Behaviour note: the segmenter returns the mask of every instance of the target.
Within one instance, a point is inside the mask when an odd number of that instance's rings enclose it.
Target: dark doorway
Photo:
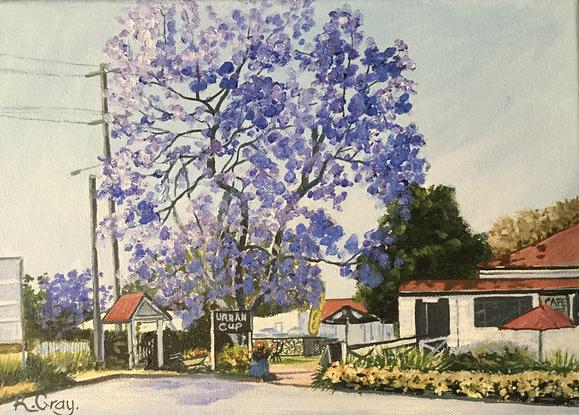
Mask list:
[[[579,324],[579,292],[576,292],[574,296],[573,304],[573,308],[572,314],[575,324]]]
[[[416,336],[419,339],[444,337],[450,335],[449,308],[449,303],[448,299],[440,299],[436,302],[425,302],[422,300],[416,300],[415,309]]]

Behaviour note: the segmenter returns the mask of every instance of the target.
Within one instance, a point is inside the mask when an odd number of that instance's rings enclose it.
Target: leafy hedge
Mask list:
[[[22,382],[33,382],[37,384],[39,390],[45,390],[68,384],[72,382],[66,371],[66,367],[62,367],[56,362],[33,355],[29,354],[27,360],[25,369],[21,367],[20,362],[16,357],[12,357],[12,362],[10,362],[8,357],[4,356],[2,361],[0,361],[0,387],[15,385]],[[65,362],[61,360],[61,363],[66,363],[70,368],[73,364],[68,361]]]
[[[347,388],[357,390],[371,390],[419,393],[429,392],[438,395],[449,394],[474,398],[493,398],[501,400],[513,400],[529,402],[579,403],[579,373],[561,375],[539,371],[533,371],[510,375],[485,373],[477,373],[465,371],[456,372],[422,371],[416,369],[408,370],[397,368],[358,367],[353,364],[343,364],[335,362],[326,370],[321,370],[314,381],[314,386],[323,388],[334,389]]]
[[[387,349],[377,352],[373,352],[352,361],[356,367],[367,367],[413,369],[424,371],[469,371],[500,374],[512,374],[533,371],[542,371],[551,372],[562,375],[579,371],[579,361],[575,355],[560,350],[548,355],[544,361],[538,361],[533,358],[527,349],[509,344],[491,343],[460,353],[446,351],[434,353],[414,347],[407,349]]]

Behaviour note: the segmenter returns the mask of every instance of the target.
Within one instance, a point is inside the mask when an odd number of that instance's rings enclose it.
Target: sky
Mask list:
[[[426,183],[454,185],[463,216],[476,232],[486,231],[497,218],[527,208],[541,208],[560,200],[579,195],[579,120],[577,4],[576,0],[490,0],[486,1],[414,0],[335,1],[323,0],[316,4],[316,21],[323,22],[329,10],[347,4],[365,14],[364,31],[382,45],[390,45],[397,37],[405,40],[418,67],[411,77],[419,84],[411,116],[427,140],[424,154],[430,165]],[[72,177],[70,171],[94,165],[102,149],[101,126],[16,119],[21,117],[88,122],[99,117],[100,101],[98,78],[86,78],[82,75],[97,68],[24,59],[18,56],[96,65],[106,60],[102,52],[105,42],[119,30],[116,20],[132,2],[17,1],[0,3],[0,256],[24,256],[25,272],[34,275],[90,267],[90,231],[88,171]],[[348,232],[361,232],[374,226],[381,212],[364,193],[354,193],[337,216]],[[340,278],[337,270],[327,266],[324,270],[328,298],[351,297],[355,289],[353,281]],[[112,259],[109,244],[99,246],[101,268],[108,284],[111,280]],[[212,1],[221,10],[232,8],[230,1]],[[70,76],[40,76],[34,72],[65,74]],[[99,214],[106,214],[106,203],[99,203]],[[81,109],[62,111],[59,107],[75,107]]]

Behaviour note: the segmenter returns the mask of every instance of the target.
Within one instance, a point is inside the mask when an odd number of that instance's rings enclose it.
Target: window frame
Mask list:
[[[508,296],[487,296],[475,297],[473,300],[473,304],[474,328],[487,328],[492,327],[497,328],[526,312],[532,310],[533,306],[533,295],[510,295]],[[511,305],[516,301],[518,305],[518,310],[516,316],[514,310],[507,316],[501,318],[495,317],[492,319],[487,316],[488,312],[493,312],[505,305]],[[484,311],[484,321],[481,321],[480,317],[481,311]],[[481,306],[486,306],[487,309],[481,310]]]

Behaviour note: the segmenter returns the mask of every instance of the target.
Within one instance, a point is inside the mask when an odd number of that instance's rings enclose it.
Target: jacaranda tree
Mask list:
[[[322,261],[340,266],[342,275],[373,286],[380,282],[380,274],[363,267],[359,273],[354,264],[361,253],[387,265],[390,236],[381,229],[370,229],[363,235],[346,235],[344,229],[332,219],[331,212],[340,209],[354,186],[365,190],[383,205],[396,200],[406,207],[410,200],[408,186],[423,182],[425,163],[418,152],[425,141],[413,123],[403,122],[411,108],[414,83],[405,75],[416,67],[407,54],[407,46],[401,39],[386,47],[363,34],[361,14],[345,9],[332,10],[325,24],[316,25],[311,0],[289,0],[277,5],[269,1],[229,3],[222,14],[215,7],[188,2],[143,2],[121,19],[122,30],[108,42],[105,50],[112,62],[108,95],[111,108],[112,137],[122,141],[122,147],[105,165],[101,198],[113,197],[119,207],[118,214],[103,221],[103,229],[124,240],[125,249],[131,253],[130,272],[156,290],[158,301],[197,318],[209,306],[255,309],[266,302],[289,306],[305,302],[316,304],[323,289],[319,265]]]
[[[73,330],[87,318],[92,317],[93,305],[92,272],[87,269],[81,272],[73,270],[65,274],[57,273],[51,279],[45,274],[37,278],[39,291],[34,291],[39,309],[35,310],[26,310],[28,316],[31,311],[38,322],[30,323],[43,329],[43,336],[49,338],[58,337],[67,332]],[[107,306],[110,305],[112,286],[101,285],[99,289],[99,302],[101,310],[105,311]],[[25,306],[34,306],[29,303]]]

